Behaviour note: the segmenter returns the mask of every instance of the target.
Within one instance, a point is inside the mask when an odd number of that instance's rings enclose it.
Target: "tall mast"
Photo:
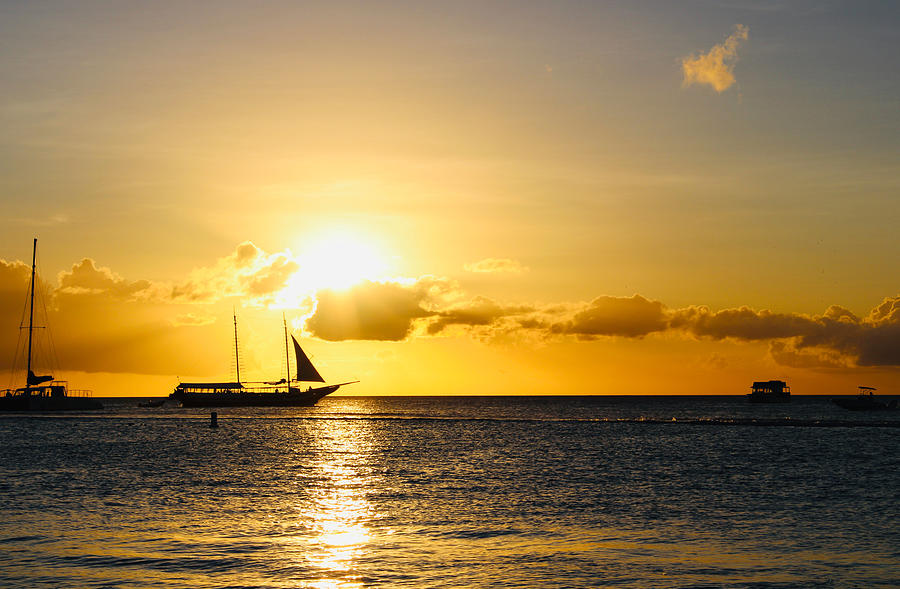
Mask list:
[[[283,314],[283,318],[285,341],[286,365],[286,380],[288,391],[289,393],[290,391],[291,374],[290,369],[289,351],[288,340],[288,335],[284,313]]]
[[[34,238],[33,247],[33,253],[31,277],[30,300],[29,320],[28,331],[28,352],[27,367],[26,386],[30,385],[30,380],[32,369],[32,344],[33,322],[34,300],[35,272],[36,248],[37,238]]]
[[[235,353],[237,383],[240,384],[240,371],[238,345],[238,335],[236,317],[236,312],[233,307],[234,329]]]

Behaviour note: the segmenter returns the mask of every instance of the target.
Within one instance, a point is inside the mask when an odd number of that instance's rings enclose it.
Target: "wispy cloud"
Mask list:
[[[53,227],[70,223],[71,221],[70,217],[64,213],[58,213],[44,217],[26,217],[15,218],[8,220],[13,224],[30,226],[35,227]]]
[[[519,262],[515,260],[506,258],[487,258],[477,262],[464,264],[464,269],[469,272],[478,273],[505,273],[520,274],[528,271],[528,268],[524,266]]]
[[[434,335],[441,333],[448,327],[453,325],[470,327],[483,326],[490,326],[495,329],[507,329],[520,327],[521,323],[511,326],[502,321],[507,318],[513,318],[519,321],[527,318],[527,315],[535,311],[535,307],[526,305],[514,306],[502,305],[486,297],[478,296],[469,301],[452,305],[436,311],[433,316],[433,320],[427,325],[427,334]]]
[[[207,315],[200,315],[192,313],[187,313],[175,317],[172,321],[172,325],[177,327],[184,326],[204,326],[213,324],[216,320],[215,317]]]
[[[748,39],[749,33],[749,28],[739,23],[732,34],[728,36],[722,44],[715,45],[706,54],[693,54],[688,57],[682,58],[683,86],[689,86],[693,84],[708,84],[719,93],[725,91],[735,83],[735,78],[733,72],[737,57],[737,51],[740,44]]]

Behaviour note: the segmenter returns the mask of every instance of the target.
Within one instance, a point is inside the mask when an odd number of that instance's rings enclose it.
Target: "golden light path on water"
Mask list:
[[[309,583],[309,587],[321,589],[362,587],[362,580],[354,571],[354,562],[369,551],[368,544],[371,538],[369,523],[375,519],[375,509],[365,496],[372,483],[367,461],[371,433],[361,421],[342,421],[322,420],[318,428],[316,455],[309,474],[319,480],[312,490],[311,504],[296,506],[304,520],[308,520],[311,534],[306,538],[302,557],[310,567],[319,570],[324,577]]]

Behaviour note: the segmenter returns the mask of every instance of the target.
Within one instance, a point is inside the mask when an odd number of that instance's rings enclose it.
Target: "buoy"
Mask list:
[[[210,416],[210,423],[209,427],[212,428],[216,428],[218,427],[217,420],[217,412],[213,411]]]

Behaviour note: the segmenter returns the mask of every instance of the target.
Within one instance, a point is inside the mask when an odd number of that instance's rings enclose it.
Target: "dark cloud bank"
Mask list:
[[[629,297],[601,296],[586,304],[563,306],[506,306],[484,297],[448,304],[435,297],[435,290],[417,283],[410,285],[368,282],[341,293],[323,291],[319,293],[317,308],[306,324],[307,330],[317,337],[333,341],[357,339],[398,341],[410,336],[420,325],[422,334],[438,335],[454,327],[470,328],[483,334],[517,332],[530,332],[541,337],[574,337],[585,341],[605,337],[641,338],[652,334],[676,333],[700,339],[769,342],[772,357],[781,364],[807,367],[900,366],[900,296],[887,298],[865,317],[858,317],[844,307],[832,306],[821,315],[778,313],[744,307],[714,311],[702,306],[671,309],[662,303],[636,295]]]

